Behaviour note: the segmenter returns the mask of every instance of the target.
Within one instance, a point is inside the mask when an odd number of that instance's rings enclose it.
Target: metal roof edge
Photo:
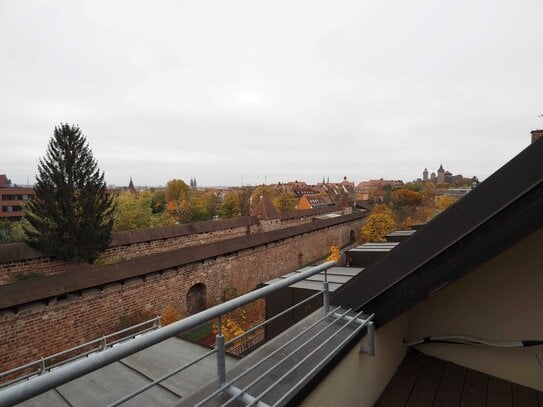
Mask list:
[[[364,274],[352,279],[335,292],[331,300],[333,304],[352,307],[359,309],[392,287],[469,234],[528,192],[542,183],[543,177],[543,167],[540,163],[543,153],[543,142],[539,139],[522,151],[467,195],[433,220],[390,253],[366,270]]]

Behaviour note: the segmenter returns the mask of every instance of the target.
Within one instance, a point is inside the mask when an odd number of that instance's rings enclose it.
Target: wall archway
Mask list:
[[[354,230],[351,229],[350,233],[349,238],[350,243],[354,243],[356,239],[356,236]]]
[[[190,315],[197,313],[206,309],[207,287],[202,283],[197,283],[190,288],[187,293],[186,298],[187,314]]]

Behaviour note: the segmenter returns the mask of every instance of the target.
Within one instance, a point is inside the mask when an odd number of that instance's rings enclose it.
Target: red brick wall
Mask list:
[[[134,258],[200,244],[209,243],[244,235],[273,230],[281,229],[311,222],[314,215],[303,214],[302,216],[285,219],[277,219],[239,226],[231,225],[237,220],[219,221],[211,223],[220,227],[221,221],[225,224],[225,229],[215,228],[214,230],[165,238],[134,242],[130,242],[129,237],[127,244],[112,245],[101,254],[95,264],[101,265],[121,262]],[[83,269],[89,269],[91,265],[84,263],[79,263],[60,261],[44,256],[20,243],[0,246],[0,285],[16,281],[18,276],[26,274],[38,273],[41,277]],[[18,260],[8,261],[6,259],[12,257],[11,252],[15,252],[14,257]]]
[[[118,324],[121,316],[144,310],[158,315],[169,304],[186,314],[186,294],[194,284],[203,283],[207,288],[207,306],[219,303],[225,288],[236,287],[241,294],[253,289],[256,285],[291,271],[299,267],[299,252],[303,255],[303,262],[308,263],[326,255],[332,243],[348,244],[351,230],[357,234],[363,219],[352,221],[239,252],[233,254],[151,274],[108,285],[101,289],[85,289],[78,295],[70,295],[64,300],[37,302],[17,307],[17,311],[11,309],[0,311],[0,372],[112,332]]]

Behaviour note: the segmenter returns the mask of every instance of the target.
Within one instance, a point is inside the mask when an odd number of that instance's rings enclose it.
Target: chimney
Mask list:
[[[539,129],[537,130],[535,130],[531,131],[531,143],[533,143],[541,137],[543,136],[543,130]]]

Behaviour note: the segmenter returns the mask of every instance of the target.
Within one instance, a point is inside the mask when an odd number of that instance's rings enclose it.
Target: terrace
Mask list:
[[[28,405],[38,405],[44,394],[70,381],[100,370],[111,363],[120,361],[211,320],[216,320],[219,327],[216,346],[195,359],[151,377],[147,384],[129,389],[121,398],[106,395],[103,399],[107,405],[234,405],[291,405],[430,406],[434,405],[487,406],[496,405],[543,406],[543,322],[540,311],[543,307],[543,255],[540,250],[543,243],[543,142],[540,138],[466,196],[366,269],[362,270],[331,293],[328,270],[336,264],[330,262],[286,276],[256,290],[167,326],[154,330],[33,377],[0,391],[0,405],[12,405],[27,400]],[[322,308],[306,316],[241,360],[228,366],[225,348],[267,326],[258,324],[235,339],[226,341],[220,332],[225,315],[238,308],[287,288],[307,290],[309,285],[314,293],[295,306],[302,309],[317,297],[322,298]],[[150,401],[140,397],[151,397],[147,391],[189,369],[203,359],[213,360],[214,379],[185,395],[161,404],[159,397]],[[290,308],[265,321],[269,323],[294,310]],[[314,286],[321,283],[323,289],[315,291]]]

